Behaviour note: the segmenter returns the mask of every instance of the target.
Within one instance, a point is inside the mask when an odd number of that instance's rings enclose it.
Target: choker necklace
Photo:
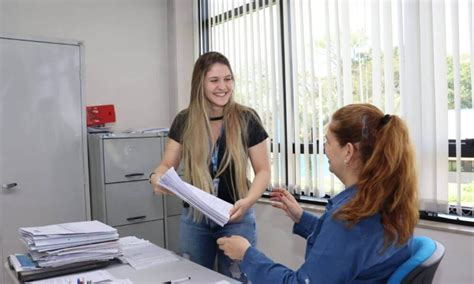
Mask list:
[[[211,117],[209,118],[211,122],[212,121],[216,121],[221,120],[225,117],[223,116],[219,116],[217,117]]]

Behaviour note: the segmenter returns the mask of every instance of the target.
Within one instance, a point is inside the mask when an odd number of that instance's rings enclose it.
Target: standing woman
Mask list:
[[[170,192],[158,185],[159,177],[172,167],[177,168],[182,160],[185,181],[234,205],[230,212],[230,221],[223,228],[205,217],[199,212],[184,202],[180,228],[180,250],[193,261],[211,269],[214,268],[216,254],[218,272],[246,283],[246,277],[241,273],[238,264],[227,257],[217,247],[216,240],[222,236],[239,235],[244,236],[252,245],[256,245],[256,233],[255,212],[253,206],[270,183],[270,166],[266,139],[268,135],[255,111],[235,102],[233,96],[234,76],[228,59],[220,53],[210,52],[200,56],[195,64],[192,77],[191,96],[189,106],[175,117],[168,135],[169,139],[160,165],[149,175],[155,194]],[[252,184],[246,177],[249,158],[255,174]]]
[[[218,240],[221,249],[233,259],[241,259],[241,269],[253,283],[386,283],[391,273],[410,257],[408,245],[411,240],[418,217],[417,186],[416,170],[414,152],[405,123],[397,116],[384,114],[374,106],[369,104],[352,104],[335,111],[326,134],[325,151],[329,161],[329,168],[344,184],[345,190],[329,200],[325,213],[319,218],[303,210],[288,191],[276,188],[272,193],[272,200],[276,201],[275,206],[283,210],[294,222],[293,232],[307,239],[305,263],[296,271],[273,262],[242,237],[235,236],[222,238]]]

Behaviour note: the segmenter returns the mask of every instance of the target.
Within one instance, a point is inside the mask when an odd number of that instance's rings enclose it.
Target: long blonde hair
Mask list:
[[[384,247],[393,243],[402,244],[406,243],[413,234],[419,216],[417,195],[418,189],[414,149],[410,140],[408,130],[402,119],[395,115],[385,115],[375,106],[368,104],[353,104],[343,107],[334,113],[329,129],[334,133],[338,143],[342,146],[351,143],[356,145],[357,154],[361,161],[362,168],[357,185],[357,191],[354,197],[334,214],[335,218],[347,221],[350,226],[369,216],[380,213],[384,231]]]
[[[219,63],[227,66],[232,74],[232,80],[234,80],[233,73],[228,59],[222,54],[215,52],[209,52],[200,56],[195,64],[192,77],[191,96],[189,105],[185,112],[187,112],[187,120],[184,127],[182,139],[184,175],[185,180],[190,183],[206,192],[211,193],[213,184],[211,175],[209,171],[210,160],[214,145],[211,146],[211,127],[209,121],[208,111],[210,108],[210,103],[205,95],[204,88],[204,80],[207,73],[215,63]],[[246,196],[249,188],[247,177],[247,168],[248,156],[246,144],[246,134],[248,120],[244,114],[245,112],[251,113],[248,108],[235,102],[232,95],[229,101],[224,108],[224,116],[223,120],[225,130],[226,148],[224,155],[218,169],[216,176],[221,175],[226,168],[230,167],[234,174],[231,180],[234,199],[237,200]],[[195,222],[201,220],[202,216],[197,210],[192,210]],[[242,143],[228,143],[231,141],[242,141]]]

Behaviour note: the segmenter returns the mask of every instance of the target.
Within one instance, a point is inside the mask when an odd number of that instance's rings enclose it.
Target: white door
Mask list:
[[[86,220],[86,200],[88,200],[87,169],[85,157],[86,145],[81,93],[81,57],[80,46],[76,44],[62,44],[34,41],[0,38],[0,197],[0,242],[1,248],[0,283],[9,283],[8,278],[2,269],[9,254],[26,251],[19,239],[18,227],[35,226],[57,223]]]

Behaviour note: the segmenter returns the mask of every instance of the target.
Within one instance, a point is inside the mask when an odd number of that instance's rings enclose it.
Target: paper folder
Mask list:
[[[118,259],[114,258],[115,259],[108,260],[92,261],[78,262],[61,266],[53,267],[42,268],[38,267],[37,269],[31,270],[19,271],[15,273],[19,281],[24,282],[41,280],[43,279],[70,274],[92,270],[103,268],[108,266],[108,265],[121,263]],[[12,262],[13,262],[11,258],[15,256],[9,256],[8,259],[10,265],[10,269],[15,272]]]

